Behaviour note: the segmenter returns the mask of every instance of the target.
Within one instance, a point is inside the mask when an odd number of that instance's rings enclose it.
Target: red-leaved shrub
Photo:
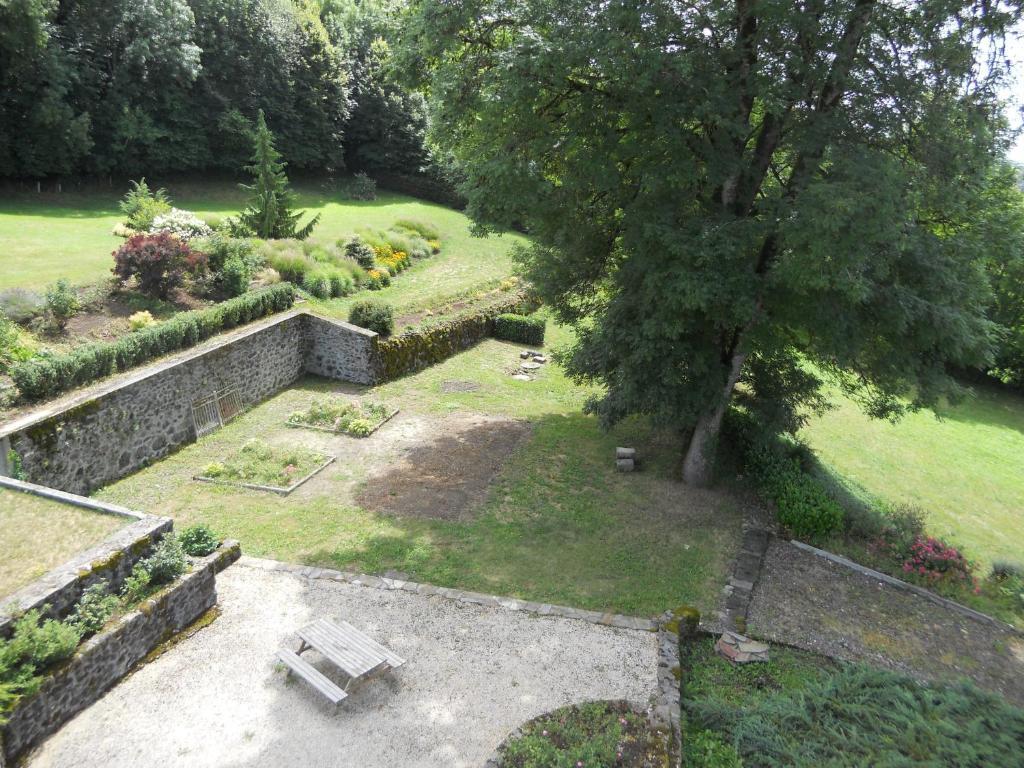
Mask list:
[[[902,567],[906,574],[915,576],[931,584],[944,582],[954,584],[968,584],[972,582],[973,564],[956,548],[934,537],[918,536],[910,546],[910,550],[906,554]]]
[[[205,254],[191,249],[187,243],[168,233],[152,234],[139,234],[132,237],[113,253],[115,264],[113,271],[122,283],[134,277],[140,291],[153,297],[166,299],[174,289],[181,285],[187,273],[198,273],[204,269],[206,262]]]

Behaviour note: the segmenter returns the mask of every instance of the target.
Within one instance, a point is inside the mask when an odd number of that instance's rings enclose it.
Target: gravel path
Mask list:
[[[601,626],[582,621],[472,605],[400,591],[385,591],[247,566],[244,560],[218,576],[221,617],[133,674],[45,743],[27,763],[33,768],[81,766],[111,768],[272,766],[393,768],[481,766],[508,732],[530,718],[575,701],[627,698],[646,704],[656,687],[657,634]],[[356,689],[336,712],[302,680],[289,680],[272,664],[275,651],[283,644],[297,648],[294,630],[316,617],[344,618],[408,659],[406,666]],[[305,655],[323,669],[315,653]]]
[[[748,614],[748,628],[752,634],[850,661],[862,661],[902,671],[924,679],[950,679],[967,675],[985,688],[1001,692],[1010,700],[1024,705],[1024,639],[1015,634],[968,617],[797,548],[782,539],[772,539]]]

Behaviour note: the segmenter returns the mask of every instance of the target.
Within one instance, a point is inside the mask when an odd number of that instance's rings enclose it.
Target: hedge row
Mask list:
[[[48,398],[120,371],[124,371],[166,354],[192,346],[224,330],[291,307],[294,300],[294,287],[289,283],[280,283],[261,290],[245,294],[207,309],[182,313],[168,320],[132,333],[113,342],[92,344],[75,349],[69,353],[35,358],[12,366],[10,373],[23,398],[33,400]]]
[[[530,300],[524,292],[510,293],[504,300],[473,313],[423,329],[412,331],[380,341],[377,348],[379,364],[378,379],[385,381],[418,371],[443,361],[455,354],[472,346],[493,333],[495,317],[504,313],[523,310],[524,306],[529,306]]]
[[[546,322],[543,318],[517,314],[501,314],[495,318],[493,334],[495,338],[528,345],[539,346],[543,345],[545,336]]]

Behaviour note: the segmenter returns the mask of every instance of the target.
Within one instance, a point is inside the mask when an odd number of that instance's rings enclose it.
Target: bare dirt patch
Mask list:
[[[508,459],[531,432],[529,423],[515,420],[482,416],[454,416],[434,422],[437,430],[433,439],[407,448],[398,461],[382,473],[371,477],[355,499],[366,510],[399,516],[412,516],[451,520],[465,520],[477,505],[484,500],[488,488]]]

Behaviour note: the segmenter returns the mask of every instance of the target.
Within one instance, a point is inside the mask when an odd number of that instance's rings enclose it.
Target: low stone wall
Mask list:
[[[254,404],[294,382],[305,371],[306,314],[291,312],[249,326],[161,362],[60,401],[0,429],[0,453],[12,449],[19,455],[25,479],[72,493],[86,494],[138,469],[196,439],[192,410],[193,401],[228,387],[234,388],[244,406]]]
[[[191,624],[216,604],[215,574],[240,556],[238,542],[225,542],[217,551],[195,563],[193,569],[164,590],[147,600],[134,611],[119,618],[109,627],[83,643],[74,656],[45,680],[37,693],[19,703],[2,729],[3,755],[10,762],[54,732],[70,718],[92,704],[157,646]]]
[[[375,383],[374,363],[378,336],[375,332],[347,323],[309,315],[307,319],[308,346],[305,361],[305,371],[334,379],[367,385]]]
[[[525,293],[514,292],[491,305],[469,314],[422,329],[415,330],[377,342],[376,353],[376,372],[378,381],[387,381],[422,370],[473,346],[492,334],[495,316],[518,309],[528,300]]]
[[[78,601],[86,587],[101,580],[107,580],[114,591],[118,590],[136,562],[149,554],[153,545],[172,529],[172,519],[146,515],[122,508],[7,478],[0,477],[0,487],[15,491],[34,494],[67,504],[88,508],[100,513],[124,517],[125,526],[111,534],[103,542],[78,554],[74,558],[52,570],[39,579],[3,599],[0,605],[0,638],[9,637],[13,629],[14,617],[28,610],[45,607],[46,615],[62,619]]]

